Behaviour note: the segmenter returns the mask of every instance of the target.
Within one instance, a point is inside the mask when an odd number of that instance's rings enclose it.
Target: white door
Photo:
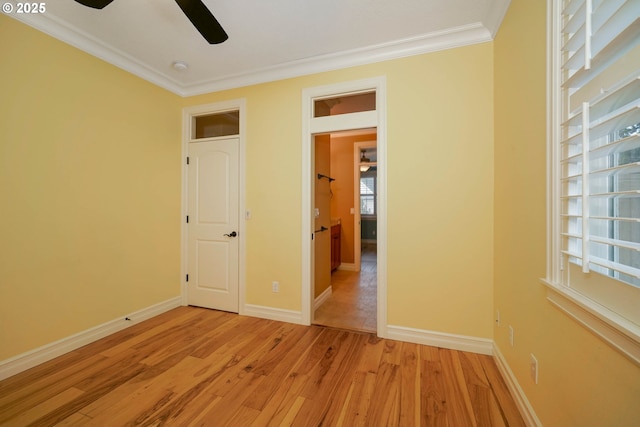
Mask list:
[[[238,138],[189,143],[188,188],[188,222],[187,303],[192,305],[238,313],[239,240],[237,236],[239,219],[238,193],[239,189]]]

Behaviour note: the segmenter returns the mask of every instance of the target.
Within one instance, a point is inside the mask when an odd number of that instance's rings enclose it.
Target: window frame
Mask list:
[[[563,264],[561,235],[562,231],[561,208],[561,170],[560,166],[561,156],[560,148],[562,116],[562,93],[560,89],[562,60],[561,53],[560,27],[562,18],[562,0],[547,0],[547,159],[547,266],[546,277],[540,280],[547,286],[547,298],[550,303],[580,323],[631,360],[640,365],[640,326],[572,288],[563,282],[562,275],[564,269],[569,267]]]
[[[360,215],[367,218],[375,218],[377,214],[377,174],[368,175],[364,172],[361,172],[360,177],[360,183],[361,181],[360,188]],[[371,214],[366,213],[362,213],[362,197],[364,196],[373,197],[373,213]],[[362,180],[368,178],[373,179],[373,194],[364,194],[361,192],[362,184]]]

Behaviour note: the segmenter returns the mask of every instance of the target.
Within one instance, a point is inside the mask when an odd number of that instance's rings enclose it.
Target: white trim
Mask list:
[[[376,109],[379,117],[377,129],[377,175],[376,179],[377,191],[377,258],[376,262],[377,278],[377,335],[384,338],[388,338],[387,297],[387,202],[387,175],[388,171],[387,150],[387,100],[386,79],[378,84],[376,91]]]
[[[183,97],[198,95],[251,85],[374,63],[491,41],[498,28],[488,28],[480,22],[370,46],[299,60],[222,77],[189,84],[183,84],[165,74],[153,69],[126,53],[112,47],[90,35],[70,25],[49,13],[40,15],[16,14],[7,15],[32,27],[154,84]],[[508,0],[493,0],[499,3],[495,11],[487,16],[486,21],[491,25],[499,26],[503,12],[508,6]]]
[[[546,278],[553,283],[559,282],[560,263],[561,255],[559,250],[560,244],[560,223],[555,219],[560,217],[560,206],[558,202],[560,192],[559,183],[556,178],[559,174],[559,153],[555,142],[560,140],[560,128],[556,111],[560,111],[561,101],[558,91],[554,89],[560,80],[560,60],[557,46],[559,42],[554,35],[559,31],[559,23],[554,12],[554,7],[561,7],[553,0],[547,0],[547,59],[547,74],[546,78],[547,102],[547,169],[546,173],[547,185],[547,240],[546,244],[547,254]]]
[[[360,270],[356,264],[354,263],[345,263],[343,262],[339,265],[338,270],[351,271],[352,271],[356,272]]]
[[[570,316],[592,332],[604,340],[636,364],[640,365],[640,328],[636,325],[613,312],[565,286],[553,284],[545,280],[541,280],[548,287],[547,298],[552,304]]]
[[[240,87],[302,76],[380,62],[470,45],[492,41],[491,32],[480,23],[476,23],[468,25],[425,34],[418,36],[330,54],[318,56],[254,70],[241,74],[232,75],[195,84],[183,86],[183,96],[190,96]]]
[[[488,8],[489,12],[483,21],[484,25],[490,32],[492,38],[495,38],[503,20],[507,12],[510,5],[510,0],[493,0],[493,5]]]
[[[490,339],[438,332],[393,325],[387,325],[387,331],[388,335],[387,338],[402,341],[431,346],[464,351],[487,355],[493,355],[493,341]]]
[[[519,384],[516,378],[496,344],[494,343],[493,349],[494,353],[494,359],[499,370],[525,422],[528,427],[541,427],[542,425],[533,408]]]
[[[332,296],[332,286],[329,286],[326,290],[317,297],[315,298],[313,306],[314,311],[318,309],[324,302]]]
[[[312,177],[313,134],[321,132],[329,133],[336,130],[344,130],[370,128],[377,128],[378,170],[378,220],[377,283],[377,335],[386,339],[387,310],[386,229],[386,88],[386,77],[372,78],[304,89],[302,93],[302,210],[302,239],[301,316],[304,324],[311,324],[313,300],[312,294],[313,262],[312,234],[313,214],[310,209],[314,189]],[[330,116],[337,119],[333,121],[323,118],[319,120],[312,118],[312,109],[313,99],[323,97],[371,90],[376,91],[376,110],[372,112],[345,114],[352,119],[351,124],[345,121],[345,117]]]
[[[32,350],[0,362],[0,381],[38,365],[48,361],[117,332],[173,309],[181,305],[181,297],[176,297],[118,318]]]
[[[264,306],[249,304],[245,304],[243,307],[243,315],[260,318],[297,324],[308,325],[308,323],[303,322],[303,318],[300,311],[289,310]]]

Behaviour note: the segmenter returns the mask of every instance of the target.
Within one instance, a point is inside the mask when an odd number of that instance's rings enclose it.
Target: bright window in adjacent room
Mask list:
[[[613,322],[626,337],[638,342],[640,327],[640,0],[554,0],[550,16],[553,20],[550,51],[551,101],[550,127],[551,251],[549,263],[551,267],[547,280],[567,296],[581,303],[609,323]]]
[[[376,178],[374,174],[370,176],[361,176],[360,181],[360,211],[361,215],[366,216],[371,216],[376,214]]]

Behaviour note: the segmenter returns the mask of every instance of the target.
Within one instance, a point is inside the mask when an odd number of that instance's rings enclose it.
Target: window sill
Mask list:
[[[553,283],[545,279],[540,279],[547,287],[547,299],[558,308],[573,318],[612,346],[640,366],[640,327],[602,306],[567,287]]]

